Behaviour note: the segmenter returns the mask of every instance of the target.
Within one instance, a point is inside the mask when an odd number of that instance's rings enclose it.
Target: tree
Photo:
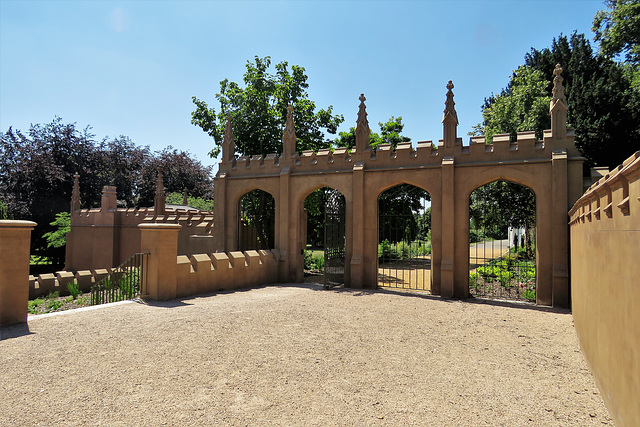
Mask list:
[[[621,54],[625,54],[625,60],[636,65],[640,63],[640,3],[636,0],[605,0],[608,11],[598,11],[594,17],[592,30],[595,34],[595,40],[599,42],[600,52],[607,57],[611,57]]]
[[[298,150],[316,150],[329,147],[331,142],[324,135],[324,131],[335,135],[338,127],[344,120],[343,115],[333,115],[333,106],[316,111],[315,103],[309,99],[307,91],[308,85],[304,67],[294,65],[290,67],[287,62],[283,61],[275,65],[275,74],[268,73],[271,63],[270,57],[261,58],[256,56],[253,62],[247,61],[245,74],[243,78],[244,88],[237,84],[226,79],[220,82],[220,92],[215,96],[220,104],[219,112],[194,96],[192,100],[196,107],[192,114],[191,123],[200,127],[214,139],[215,146],[210,153],[211,158],[220,154],[227,114],[231,116],[237,153],[244,155],[278,153],[282,152],[281,141],[287,114],[287,105],[293,105]]]
[[[547,89],[548,84],[541,71],[525,66],[520,66],[513,74],[507,87],[498,95],[486,100],[483,109],[484,125],[479,125],[476,129],[477,133],[486,135],[488,143],[492,140],[493,135],[503,133],[511,134],[512,141],[516,139],[516,132],[534,130],[538,138],[542,138],[543,130],[550,128],[549,103],[551,98]]]
[[[135,145],[127,136],[121,136],[110,141],[105,138],[96,148],[96,154],[99,159],[100,168],[98,174],[100,185],[111,185],[116,186],[117,198],[121,204],[127,207],[140,206],[139,199],[139,191],[144,179],[142,173],[146,165],[153,161],[153,155],[148,147],[142,147]],[[87,187],[86,176],[82,176],[83,188]]]
[[[544,100],[551,92],[553,70],[558,63],[562,65],[565,91],[569,107],[568,122],[576,131],[576,147],[586,159],[586,166],[606,166],[612,169],[640,148],[640,92],[633,89],[628,75],[620,65],[605,57],[594,53],[588,41],[583,34],[574,33],[570,38],[562,35],[553,40],[551,48],[539,50],[533,48],[526,54],[524,67],[518,68],[501,94],[487,98],[482,108],[484,123],[475,130],[490,133],[513,133],[522,130],[536,130],[536,134],[550,126],[548,107],[544,107]],[[547,82],[543,89],[541,77]]]
[[[0,135],[0,197],[6,205],[8,214],[16,218],[35,221],[38,225],[32,234],[31,245],[32,253],[52,259],[59,266],[64,258],[64,248],[49,247],[43,234],[56,230],[51,224],[58,212],[68,211],[73,183],[73,175],[77,172],[91,176],[99,168],[94,153],[94,137],[86,127],[83,132],[77,130],[75,124],[64,124],[60,118],[55,118],[51,123],[43,125],[37,124],[31,126],[27,134],[11,129]]]
[[[99,206],[103,185],[117,185],[118,203],[130,207],[152,205],[155,192],[156,166],[164,165],[167,187],[172,191],[182,191],[185,187],[196,197],[212,197],[211,167],[205,167],[190,158],[188,153],[170,149],[153,154],[149,150],[135,145],[127,137],[122,136],[111,141],[104,139],[98,145],[88,127],[81,131],[77,129],[75,124],[65,124],[58,116],[50,123],[32,125],[27,133],[11,128],[0,134],[0,216],[34,221],[39,224],[32,233],[31,253],[51,260],[54,268],[61,268],[64,258],[64,245],[59,245],[59,213],[69,211],[74,173],[80,173],[83,207],[88,208]]]
[[[193,198],[213,199],[212,166],[203,166],[201,162],[191,158],[189,152],[179,151],[170,146],[157,152],[143,165],[138,184],[138,205],[143,206],[152,206],[154,202],[158,170],[162,168],[164,186],[167,192],[177,192],[181,193],[186,189]]]
[[[397,117],[391,116],[386,123],[379,122],[380,134],[374,132],[370,132],[369,139],[369,144],[374,148],[381,144],[391,144],[394,149],[395,149],[398,143],[406,142],[410,142],[412,139],[401,134],[404,127],[401,116]],[[356,145],[356,127],[351,127],[348,132],[340,132],[339,137],[334,140],[334,144],[340,147],[346,147],[350,148]]]
[[[552,83],[551,77],[556,63],[560,63],[562,67],[568,105],[568,122],[576,131],[576,146],[587,160],[587,166],[606,166],[612,169],[640,148],[640,92],[633,89],[629,76],[621,65],[604,56],[595,54],[584,34],[575,33],[569,38],[562,35],[553,40],[551,49],[532,50],[525,57],[525,65],[541,71],[548,79],[548,93],[551,93]]]
[[[410,142],[412,139],[401,134],[403,130],[404,126],[402,123],[402,117],[400,116],[396,118],[392,115],[387,122],[383,123],[379,122],[380,130],[380,141],[377,143],[387,144],[391,144],[394,150],[399,143]]]
[[[71,217],[69,212],[61,212],[56,214],[56,218],[50,225],[56,228],[52,231],[44,234],[44,238],[48,241],[47,242],[48,247],[59,248],[66,246],[66,237],[70,230],[70,221]]]

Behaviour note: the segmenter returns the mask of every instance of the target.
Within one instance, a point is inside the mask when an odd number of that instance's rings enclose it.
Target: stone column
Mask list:
[[[230,249],[226,243],[226,221],[228,205],[226,200],[227,172],[221,172],[214,180],[214,222],[213,231],[215,250],[213,251],[229,251]]]
[[[279,197],[276,201],[278,204],[278,214],[276,220],[276,228],[275,245],[280,251],[281,255],[279,263],[279,277],[282,282],[290,282],[295,280],[295,276],[292,277],[290,273],[291,255],[289,252],[290,246],[289,237],[290,217],[291,213],[289,208],[290,192],[290,167],[283,167],[280,174],[279,183],[280,188]]]
[[[455,186],[454,169],[454,159],[452,156],[443,158],[442,163],[442,183],[441,192],[442,196],[441,215],[441,254],[440,277],[440,291],[442,296],[447,297],[453,297],[455,294],[454,281],[455,261],[455,203],[454,190]]]
[[[31,221],[9,220],[0,220],[0,327],[27,322],[29,289],[30,241],[31,231],[37,224]]]
[[[345,283],[348,287],[359,288],[368,287],[376,289],[377,284],[366,284],[363,282],[364,274],[364,230],[365,224],[363,219],[364,215],[364,174],[365,162],[357,162],[353,168],[353,179],[352,183],[353,187],[353,201],[351,207],[351,211],[352,219],[351,223],[352,227],[352,233],[346,237],[352,239],[352,254],[351,259],[345,261],[350,263],[350,277],[345,279],[350,281]],[[372,263],[371,266],[376,265]]]
[[[149,223],[137,225],[141,232],[141,252],[149,254],[147,272],[147,289],[146,294],[142,296],[151,300],[165,300],[177,298],[177,259],[178,233],[181,225],[177,224],[163,223]]]
[[[554,150],[552,154],[552,220],[551,224],[552,234],[552,248],[551,248],[553,263],[552,270],[553,274],[552,281],[552,305],[555,307],[569,307],[569,261],[568,256],[569,248],[568,219],[567,212],[571,206],[567,206],[568,196],[567,171],[567,154],[566,150]]]

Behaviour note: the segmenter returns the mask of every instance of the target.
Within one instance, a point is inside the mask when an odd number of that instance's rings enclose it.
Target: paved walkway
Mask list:
[[[446,300],[422,294],[402,294],[389,291],[323,290],[317,285],[281,285],[147,305],[135,302],[31,319],[27,325],[0,329],[0,426],[66,425],[114,426],[203,425],[325,425],[552,426],[612,425],[580,350],[569,312],[482,303]]]

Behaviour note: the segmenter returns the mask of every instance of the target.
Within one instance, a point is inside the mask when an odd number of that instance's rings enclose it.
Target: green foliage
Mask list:
[[[525,56],[525,65],[541,71],[548,79],[548,93],[551,93],[553,70],[558,63],[562,64],[565,90],[568,106],[568,123],[576,129],[576,146],[587,160],[588,166],[608,166],[611,170],[640,148],[640,91],[633,89],[629,74],[625,67],[601,55],[594,53],[589,42],[583,34],[574,33],[571,37],[561,36],[554,40],[550,49],[532,50]]]
[[[4,220],[13,219],[11,215],[9,213],[7,209],[7,205],[0,199],[0,220]]]
[[[496,181],[478,188],[470,194],[470,220],[472,225],[470,229],[470,239],[477,242],[486,237],[501,239],[506,236],[508,227],[531,229],[535,226],[535,216],[536,212],[535,195],[532,190],[521,185],[505,181]]]
[[[294,109],[295,125],[298,151],[313,150],[330,147],[330,141],[324,138],[324,131],[335,135],[338,127],[344,120],[343,115],[333,115],[333,106],[316,111],[315,103],[308,98],[308,78],[303,67],[289,64],[283,61],[275,65],[275,74],[270,73],[271,57],[260,58],[256,56],[253,62],[247,61],[243,80],[245,87],[226,79],[220,82],[220,92],[215,96],[220,104],[219,114],[205,102],[193,96],[192,100],[196,107],[192,114],[191,123],[200,127],[214,139],[215,146],[210,153],[211,158],[220,155],[227,115],[231,115],[237,153],[244,155],[278,153],[282,151],[281,141],[287,114],[287,106],[292,105]]]
[[[28,302],[28,312],[31,314],[35,314],[38,312],[37,309],[39,306],[43,304],[45,300],[42,298],[36,298],[38,299],[30,300]]]
[[[5,209],[0,209],[1,216],[34,221],[38,224],[32,233],[31,253],[50,258],[54,270],[63,265],[64,253],[63,235],[59,231],[57,213],[68,211],[73,187],[73,177],[75,173],[80,174],[81,199],[84,208],[90,208],[100,205],[102,186],[116,184],[118,205],[122,207],[147,207],[153,204],[158,165],[164,167],[165,186],[168,191],[182,191],[186,187],[194,197],[211,198],[211,167],[206,167],[190,158],[189,153],[168,149],[152,154],[148,147],[138,147],[124,136],[109,140],[96,141],[88,126],[82,131],[73,124],[65,124],[57,116],[50,124],[33,124],[26,132],[10,128],[0,134],[0,200]],[[53,239],[49,242],[45,235]]]
[[[54,311],[58,309],[64,305],[64,302],[59,300],[51,300],[47,302],[46,306],[48,310]]]
[[[495,291],[497,285],[510,292],[515,292],[522,298],[531,301],[535,301],[535,290],[536,272],[535,261],[530,259],[519,259],[516,253],[495,259],[471,272],[469,276],[469,285],[471,290],[478,291],[485,285],[488,292]]]
[[[324,271],[324,253],[322,252],[305,250],[304,255],[304,267],[306,270],[317,271]]]
[[[620,54],[625,54],[625,60],[636,64],[640,63],[640,3],[636,0],[605,0],[605,4],[609,10],[597,12],[594,18],[592,31],[595,33],[595,39],[599,44],[601,53],[610,57]]]
[[[401,241],[393,243],[386,239],[378,244],[378,256],[381,261],[385,261],[405,259],[411,258],[417,256],[425,256],[431,254],[431,241],[421,241],[417,240],[412,242]]]
[[[80,291],[79,284],[74,281],[67,284],[67,288],[69,292],[73,298],[73,300],[77,299],[77,298],[80,293]]]
[[[241,250],[254,249],[270,249],[274,248],[275,240],[275,201],[272,195],[262,190],[257,189],[245,194],[240,200],[240,220],[243,227],[247,230],[255,230],[257,241],[245,241],[241,242]]]
[[[214,201],[210,199],[206,201],[204,198],[188,195],[187,200],[187,205],[194,208],[204,211],[212,211],[214,206]],[[184,200],[183,194],[176,192],[171,192],[166,197],[166,204],[182,205]]]
[[[71,220],[69,212],[61,212],[56,215],[56,219],[50,223],[51,226],[56,227],[53,231],[45,233],[44,237],[46,240],[49,247],[59,248],[66,246],[66,237],[70,230],[70,222]]]
[[[511,137],[515,141],[517,132],[535,130],[537,138],[542,138],[543,130],[550,128],[549,103],[551,98],[547,89],[548,82],[542,72],[526,66],[520,66],[513,74],[507,87],[500,95],[493,97],[486,101],[483,111],[484,126],[479,125],[476,129],[481,134],[485,134],[490,143],[494,134],[510,133]]]
[[[548,111],[548,102],[553,84],[553,71],[557,63],[562,65],[566,98],[569,107],[568,122],[576,131],[576,146],[587,160],[588,166],[602,166],[615,167],[640,148],[640,74],[636,63],[619,64],[604,56],[594,53],[588,40],[583,34],[573,33],[570,38],[562,35],[553,40],[551,48],[539,50],[533,48],[525,56],[525,64],[516,70],[507,85],[499,95],[486,98],[482,108],[484,122],[474,128],[472,135],[485,133],[490,137],[498,133],[510,133],[513,137],[517,131],[535,130],[539,138],[543,129],[550,129],[550,117]],[[615,1],[615,6],[619,7],[624,3],[626,8],[628,1]],[[637,90],[633,90],[632,79],[637,79]],[[631,9],[637,10],[637,2]]]
[[[369,139],[369,144],[374,148],[381,144],[391,144],[394,150],[398,143],[406,142],[410,142],[411,139],[401,134],[404,127],[401,116],[397,117],[391,116],[386,123],[379,122],[380,134],[374,132],[370,132]],[[338,138],[336,138],[334,142],[336,146],[350,148],[356,145],[356,127],[351,127],[348,132],[340,132]]]

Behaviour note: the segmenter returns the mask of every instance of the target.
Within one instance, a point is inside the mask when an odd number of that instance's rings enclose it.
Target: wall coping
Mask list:
[[[138,225],[138,228],[143,229],[169,230],[174,229],[179,229],[182,227],[180,224],[166,223],[143,223]]]
[[[37,224],[36,222],[24,220],[0,220],[0,228],[24,228],[33,229]]]

